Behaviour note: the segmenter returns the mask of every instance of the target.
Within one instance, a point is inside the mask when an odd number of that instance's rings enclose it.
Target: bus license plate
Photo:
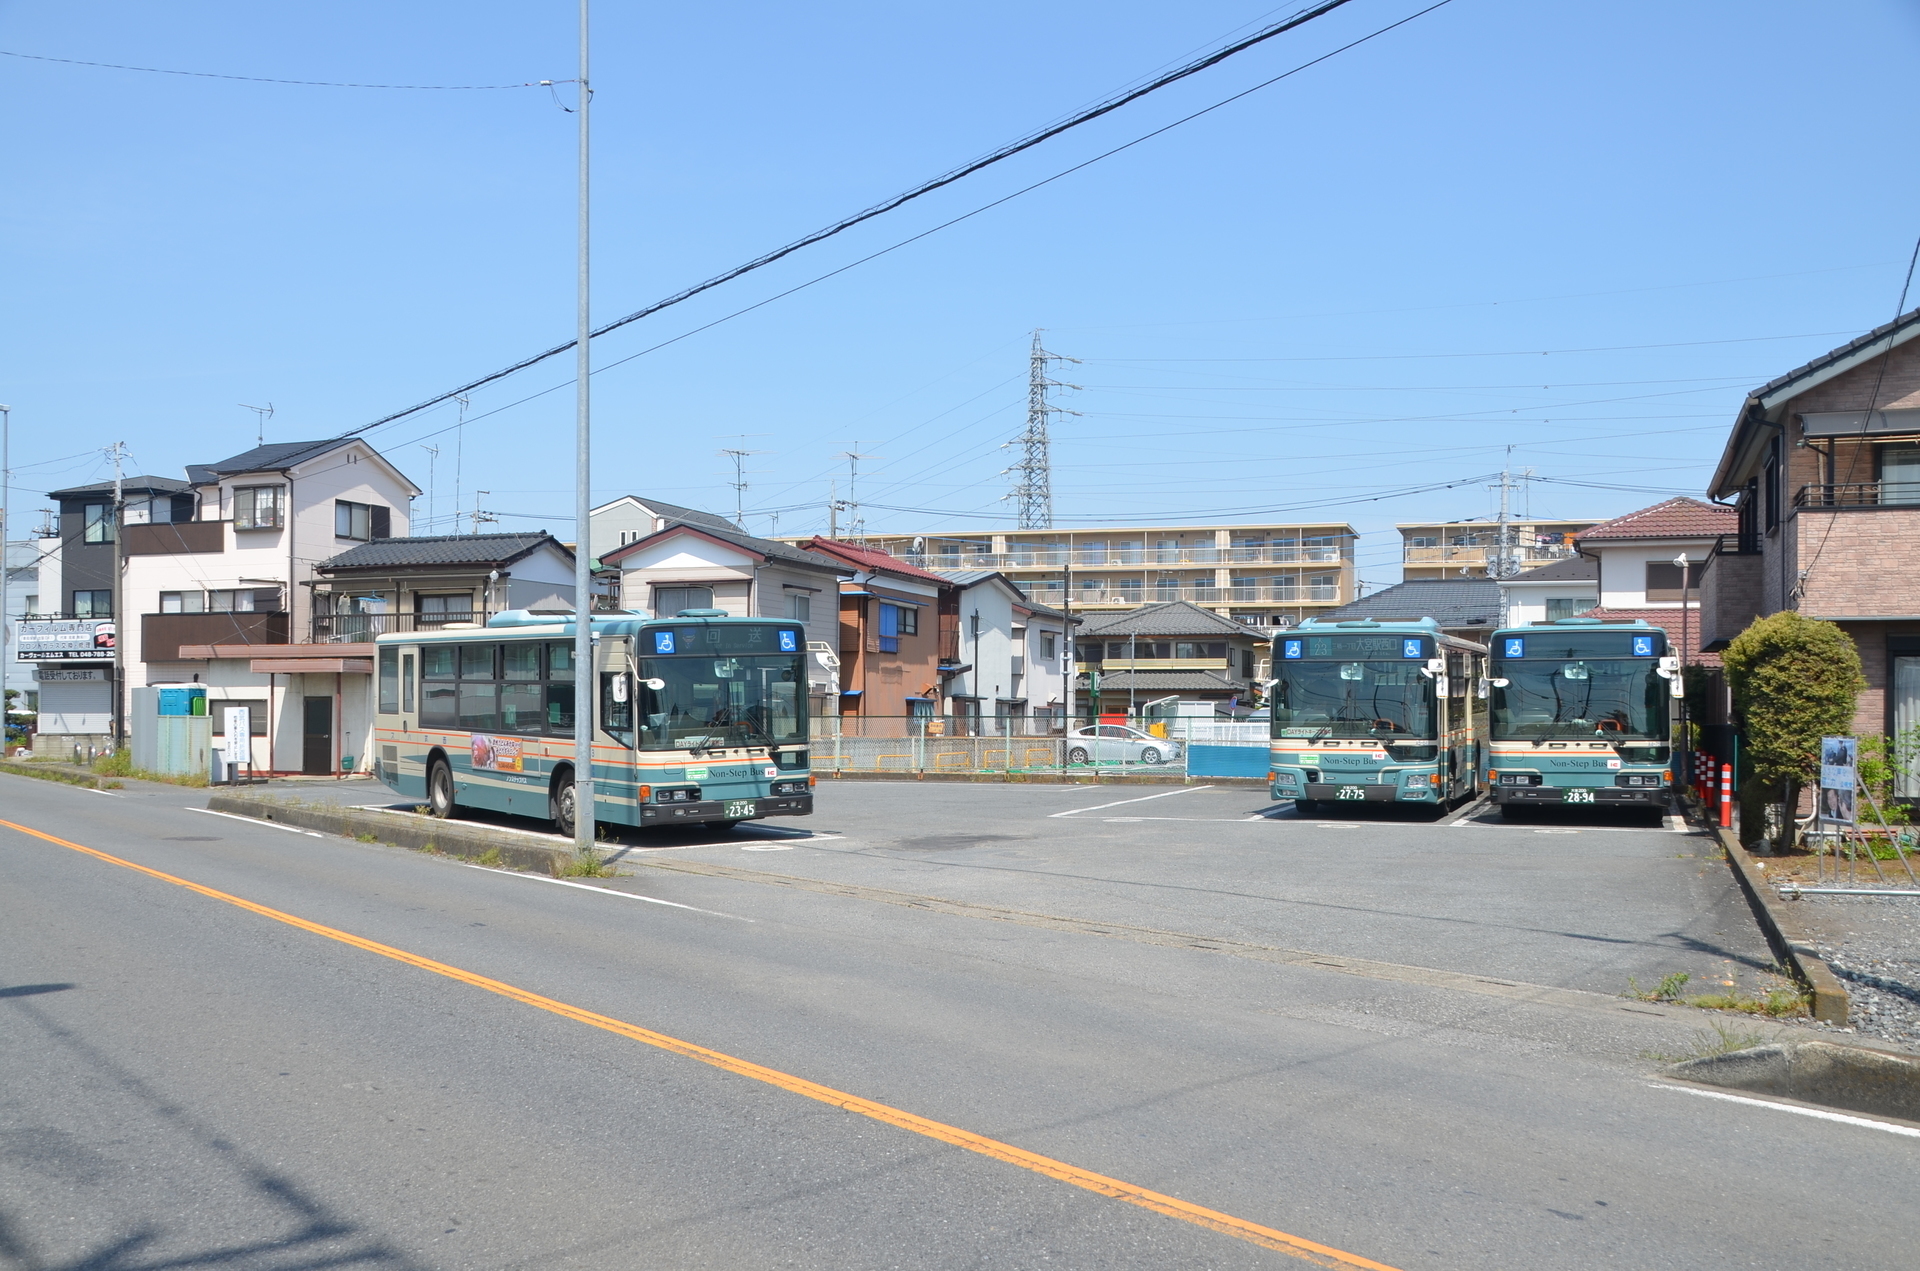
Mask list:
[[[726,800],[723,815],[729,819],[742,819],[751,818],[757,815],[757,801],[752,799],[743,800]]]
[[[1581,788],[1569,788],[1564,793],[1564,801],[1570,803],[1591,803],[1595,802],[1593,790]]]
[[[1341,800],[1364,800],[1366,796],[1363,788],[1355,785],[1344,785],[1337,788],[1335,798]]]

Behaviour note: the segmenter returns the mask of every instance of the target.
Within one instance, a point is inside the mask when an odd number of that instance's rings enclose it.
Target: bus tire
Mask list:
[[[1520,822],[1532,819],[1535,808],[1515,802],[1499,804],[1501,814],[1504,820],[1510,822]]]
[[[450,765],[444,757],[436,757],[430,762],[427,777],[428,808],[431,815],[439,819],[449,819],[456,815],[458,807],[455,788]]]
[[[557,778],[550,790],[549,801],[549,815],[559,835],[571,839],[576,833],[577,810],[574,779],[571,769],[564,769]]]
[[[1320,802],[1316,800],[1304,799],[1295,799],[1294,804],[1297,814],[1304,817],[1311,817],[1319,815],[1321,808]]]
[[[744,822],[741,820],[722,820],[709,823],[716,832],[730,832]]]

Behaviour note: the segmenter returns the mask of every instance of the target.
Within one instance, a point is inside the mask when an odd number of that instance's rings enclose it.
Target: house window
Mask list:
[[[914,607],[899,607],[898,621],[899,635],[918,635],[918,610]]]
[[[1681,567],[1671,562],[1646,562],[1646,602],[1651,603],[1679,603],[1683,601]],[[1685,588],[1689,592],[1697,592],[1705,563],[1691,563],[1686,568]]]
[[[87,504],[83,510],[83,541],[88,544],[101,544],[114,542],[114,530],[112,506],[108,504]]]
[[[788,599],[788,612],[786,616],[791,620],[806,622],[810,620],[811,596],[804,594],[789,594]]]
[[[336,514],[336,537],[365,541],[391,537],[391,509],[384,507],[340,500],[335,502]]]
[[[1769,456],[1763,468],[1762,481],[1764,524],[1767,530],[1776,529],[1782,517],[1782,500],[1780,450],[1780,437],[1776,434],[1769,444]]]
[[[23,597],[24,608],[22,616],[37,616],[39,612],[39,597],[35,594],[29,594]]]
[[[1555,597],[1546,599],[1546,620],[1551,621],[1572,617],[1595,606],[1595,599],[1583,597]]]
[[[472,616],[472,593],[463,592],[451,594],[415,594],[416,626],[430,629],[447,623],[471,621]]]
[[[112,601],[112,593],[110,589],[82,590],[73,592],[72,613],[75,618],[108,618],[113,616]]]
[[[283,518],[283,486],[270,486],[236,487],[233,491],[233,523],[236,530],[280,529]]]
[[[1407,546],[1415,548],[1431,548],[1439,546],[1439,541],[1436,537],[1429,535],[1410,536],[1407,541]]]
[[[712,587],[654,587],[654,616],[672,616],[689,609],[709,609],[714,607]]]
[[[1879,476],[1881,484],[1879,501],[1884,504],[1920,504],[1920,444],[1904,443],[1878,446]]]
[[[205,594],[199,590],[183,591],[161,592],[159,596],[160,602],[160,612],[164,614],[183,613],[199,613],[205,610]]]
[[[207,591],[207,611],[212,612],[251,612],[255,610],[255,592],[251,589],[226,589]]]
[[[902,610],[898,606],[887,604],[880,604],[879,609],[878,647],[880,652],[895,653],[899,648],[900,618]]]
[[[1910,737],[1920,725],[1920,656],[1891,656],[1891,710],[1893,733],[1896,738]],[[1895,771],[1894,796],[1903,799],[1920,798],[1920,774],[1909,757],[1908,763]],[[1896,651],[1890,647],[1890,655]]]
[[[1058,643],[1056,634],[1051,632],[1042,632],[1039,637],[1040,649],[1040,656],[1042,660],[1051,661],[1058,656]]]

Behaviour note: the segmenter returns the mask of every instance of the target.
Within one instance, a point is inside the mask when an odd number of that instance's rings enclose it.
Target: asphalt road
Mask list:
[[[1914,1138],[1661,1087],[1647,1052],[1683,1052],[1704,1021],[1607,996],[1627,974],[1751,960],[1756,943],[1689,835],[1594,826],[1575,834],[1362,821],[1296,822],[1235,790],[1074,811],[1157,791],[828,784],[810,824],[630,849],[617,891],[567,886],[204,814],[202,793],[139,785],[110,795],[0,775],[0,818],[115,859],[0,827],[0,1261],[34,1271],[192,1267],[1268,1267],[1300,1264],[1257,1240],[1267,1228],[1393,1267],[1907,1267],[1919,1191]],[[1498,982],[1479,989],[1222,952],[1234,940]],[[1201,947],[1102,934],[1054,918],[1195,934]],[[1143,1207],[1131,1186],[1231,1217],[1200,1222],[1177,1204]],[[1058,1178],[1069,1166],[1119,1180],[1117,1197]],[[675,1049],[672,1038],[764,1067],[727,1069]],[[1020,911],[1026,918],[943,911],[941,900]],[[882,1105],[831,1106],[806,1081]]]

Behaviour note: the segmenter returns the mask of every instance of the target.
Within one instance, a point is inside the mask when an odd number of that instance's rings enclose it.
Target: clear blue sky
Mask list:
[[[1351,520],[1365,532],[1362,576],[1378,586],[1398,579],[1393,521],[1487,514],[1483,484],[1379,501],[1380,493],[1496,471],[1506,451],[1542,476],[1643,490],[1536,484],[1533,513],[1601,517],[1701,486],[1745,390],[1892,316],[1920,217],[1909,135],[1920,6],[1894,1],[1458,0],[1410,25],[1105,162],[798,295],[597,376],[596,497],[635,492],[731,511],[725,445],[754,449],[748,510],[781,508],[781,532],[818,530],[840,451],[864,451],[861,501],[935,512],[868,511],[872,531],[1010,524],[1003,443],[1021,428],[1027,332],[1080,359],[1054,453],[1060,524],[1292,517]],[[124,439],[141,469],[166,474],[249,447],[255,419],[237,403],[274,403],[269,440],[327,436],[407,405],[571,334],[573,122],[547,91],[399,92],[236,83],[0,58],[6,132],[0,396],[14,407],[17,500],[104,474],[95,449]],[[1230,0],[981,3],[966,5],[601,5],[596,27],[596,315],[614,317],[1019,135],[1280,10]],[[386,83],[497,84],[573,75],[572,4],[349,0],[325,6],[0,2],[0,50],[238,75]],[[1011,191],[1419,9],[1420,0],[1358,0],[1333,15],[971,181],[595,345],[604,365]],[[457,436],[463,505],[481,488],[504,525],[570,532],[571,389],[564,359],[475,395],[464,430],[447,407],[373,437],[417,481],[451,513]]]

